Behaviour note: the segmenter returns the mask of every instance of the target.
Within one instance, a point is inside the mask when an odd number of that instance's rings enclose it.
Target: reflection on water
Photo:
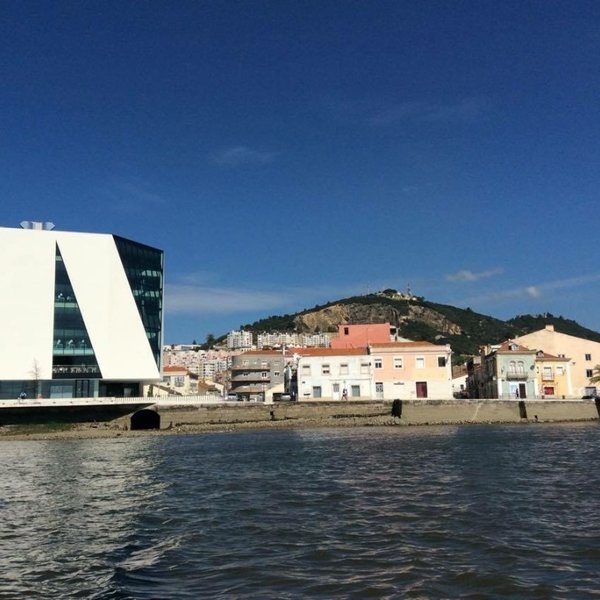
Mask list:
[[[597,501],[600,428],[595,424],[549,426],[329,429],[260,432],[177,437],[2,443],[3,468],[0,480],[0,505],[4,525],[0,533],[0,554],[3,570],[0,598],[397,598],[576,598],[597,597],[599,559]]]

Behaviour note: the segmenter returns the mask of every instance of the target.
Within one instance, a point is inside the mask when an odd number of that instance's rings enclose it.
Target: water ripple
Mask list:
[[[2,443],[4,468],[0,477],[0,557],[3,567],[0,598],[91,598],[95,600],[218,598],[598,598],[600,557],[597,501],[600,428],[594,424],[551,426],[381,428],[254,432],[185,437]]]

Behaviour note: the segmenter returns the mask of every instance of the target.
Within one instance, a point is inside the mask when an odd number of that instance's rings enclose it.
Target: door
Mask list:
[[[519,386],[519,396],[521,399],[525,399],[527,397],[526,388],[527,390],[526,385],[525,383],[520,383]]]
[[[384,391],[383,382],[376,382],[375,385],[375,394],[377,399],[383,399],[384,395]]]
[[[416,382],[416,392],[417,398],[426,398],[428,397],[427,388],[427,382]]]

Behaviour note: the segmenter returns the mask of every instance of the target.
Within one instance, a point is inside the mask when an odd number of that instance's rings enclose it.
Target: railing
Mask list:
[[[154,405],[160,406],[177,405],[217,404],[237,401],[227,401],[222,396],[216,395],[198,395],[194,396],[169,396],[147,397],[103,397],[81,398],[64,398],[0,399],[0,410],[3,408],[24,408],[62,406],[100,406],[133,405],[149,406]]]
[[[510,371],[506,372],[506,379],[509,380],[524,380],[528,379],[528,373],[524,371],[518,372],[520,371]]]

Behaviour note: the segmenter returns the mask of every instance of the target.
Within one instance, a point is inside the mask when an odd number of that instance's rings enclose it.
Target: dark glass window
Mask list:
[[[113,236],[127,277],[157,365],[160,368],[160,356],[162,341],[162,324],[163,272],[163,251],[117,236]]]
[[[53,379],[78,379],[101,378],[101,373],[95,355],[70,279],[58,247],[56,247],[55,271],[54,324],[53,351]]]

